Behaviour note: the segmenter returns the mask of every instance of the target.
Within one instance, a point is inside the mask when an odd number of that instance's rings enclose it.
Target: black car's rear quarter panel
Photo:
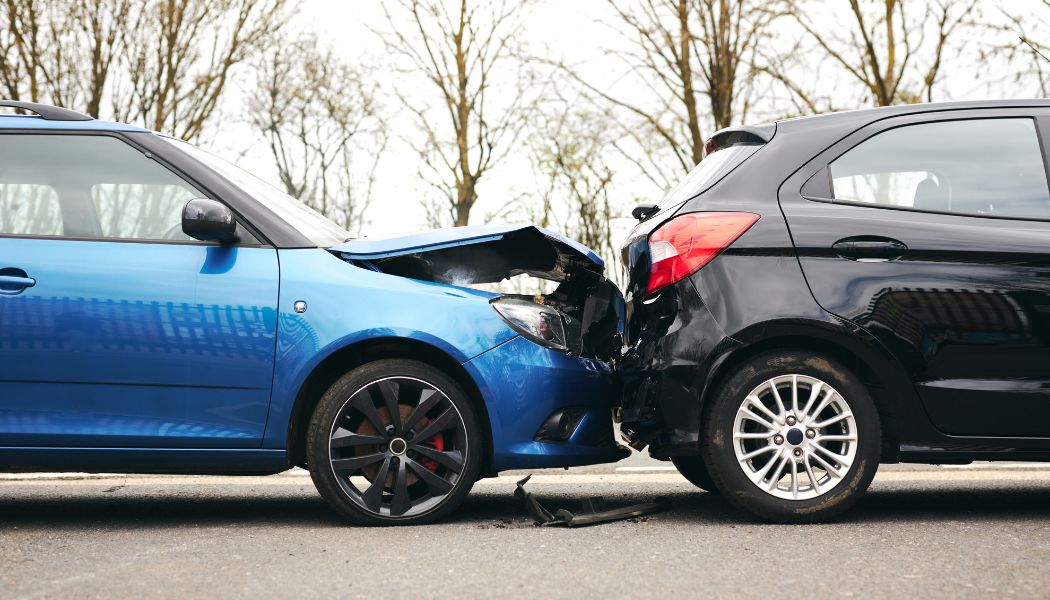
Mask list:
[[[744,164],[701,196],[682,205],[677,211],[639,225],[624,253],[631,273],[628,339],[632,347],[624,364],[626,387],[623,416],[626,427],[641,434],[655,456],[695,454],[703,401],[728,366],[750,357],[748,345],[775,335],[797,335],[800,327],[788,327],[809,320],[833,324],[838,322],[816,304],[804,281],[776,196],[777,187],[795,166],[778,153],[779,134]],[[640,283],[645,277],[638,270],[648,270],[645,236],[673,216],[702,211],[752,212],[761,218],[732,246],[692,276],[655,294],[653,298],[643,298]]]

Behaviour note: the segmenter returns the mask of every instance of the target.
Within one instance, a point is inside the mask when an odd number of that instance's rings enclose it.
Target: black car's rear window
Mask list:
[[[662,210],[699,195],[711,187],[755,153],[763,145],[758,143],[734,144],[719,150],[707,156],[677,185],[668,192],[658,204]]]

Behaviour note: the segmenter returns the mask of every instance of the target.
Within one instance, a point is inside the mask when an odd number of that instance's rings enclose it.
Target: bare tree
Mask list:
[[[365,223],[363,215],[371,202],[378,167],[388,141],[387,129],[376,101],[376,91],[370,83],[370,74],[351,65],[317,42],[312,36],[277,46],[255,63],[259,81],[250,101],[251,122],[267,142],[280,180],[286,191],[354,232],[359,232]]]
[[[124,47],[128,80],[114,88],[112,110],[119,120],[137,122],[153,129],[191,140],[199,136],[217,109],[235,68],[269,46],[280,31],[286,19],[288,0],[147,0],[142,2],[130,24],[129,40]]]
[[[133,0],[77,0],[69,12],[75,32],[82,42],[78,46],[81,56],[72,70],[65,75],[80,82],[82,97],[80,101],[89,115],[98,118],[113,70],[123,48],[129,17],[132,13]]]
[[[190,139],[198,137],[216,109],[235,68],[268,45],[280,31],[289,0],[0,0],[0,84],[8,98],[47,102],[82,110],[93,116],[110,116]]]
[[[977,8],[978,0],[928,0],[918,3],[901,0],[882,0],[862,4],[860,0],[848,0],[848,17],[840,20],[841,26],[831,28],[817,24],[813,19],[816,14],[826,15],[830,5],[823,2],[811,3],[800,0],[793,0],[790,13],[807,38],[849,78],[860,84],[869,100],[877,106],[933,100],[935,88],[941,77],[946,52],[952,39],[969,23]],[[815,106],[815,101],[785,68],[780,69],[777,76],[809,106]],[[807,53],[805,59],[812,62],[812,55]]]
[[[628,83],[615,90],[599,88],[570,68],[565,68],[575,80],[599,99],[618,108],[625,138],[621,144],[630,160],[659,187],[667,187],[702,160],[706,132],[726,127],[747,115],[752,80],[758,71],[752,63],[756,49],[768,34],[770,25],[781,15],[783,2],[751,0],[651,0],[628,2],[608,0],[617,18],[613,26],[627,45],[609,51],[624,62]],[[645,89],[654,90],[654,94],[639,93]]]
[[[987,54],[992,57],[998,56],[1003,57],[1017,69],[1011,74],[1015,80],[1043,97],[1050,95],[1050,33],[1050,0],[1041,0],[1019,6],[1010,3],[1003,11],[1007,21],[1004,25],[992,24],[992,28],[1006,35],[1007,41],[992,48]]]
[[[74,86],[74,79],[65,77],[77,64],[71,24],[74,20],[66,6],[53,0],[2,0],[3,21],[0,36],[0,68],[6,93],[10,98],[54,102],[60,104],[69,104]]]
[[[777,1],[753,2],[742,0],[700,0],[700,40],[703,50],[703,59],[700,64],[702,76],[715,128],[720,129],[734,124],[737,113],[747,114],[751,99],[749,94],[756,70],[754,60],[755,52],[760,44],[764,42],[768,27],[783,14],[783,5]]]
[[[539,200],[531,216],[543,226],[558,229],[605,256],[614,256],[611,220],[615,216],[610,196],[613,188],[614,168],[608,161],[612,134],[607,125],[609,116],[586,108],[586,103],[566,99],[560,95],[548,100],[535,120],[534,130],[528,141],[529,154],[538,185],[535,193]]]
[[[530,84],[520,62],[518,45],[523,34],[520,22],[527,0],[461,0],[455,3],[418,0],[397,0],[383,4],[388,30],[379,33],[387,48],[404,66],[402,84],[397,93],[404,107],[414,116],[422,136],[408,141],[422,158],[421,177],[440,192],[442,199],[438,207],[430,207],[429,219],[433,225],[445,224],[449,218],[456,227],[468,224],[471,210],[477,201],[479,181],[503,158],[523,129],[526,119],[526,90]],[[413,73],[424,75],[430,91],[425,101],[419,87],[409,79]]]

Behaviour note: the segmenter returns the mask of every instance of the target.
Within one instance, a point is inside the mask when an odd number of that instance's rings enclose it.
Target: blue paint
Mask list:
[[[608,366],[601,362],[550,351],[522,338],[518,337],[470,360],[464,365],[481,389],[491,421],[494,443],[494,464],[498,470],[570,466],[616,461],[626,456],[629,452],[612,444],[610,406],[621,391]],[[566,443],[534,442],[533,438],[539,426],[555,410],[569,406],[586,408],[584,419]]]
[[[50,121],[34,115],[1,115],[0,120],[0,129],[18,129],[80,131],[143,132],[150,131],[140,127],[119,123],[98,120],[82,121]]]
[[[0,238],[0,257],[37,276],[38,285],[0,304],[0,446],[146,448],[259,448],[284,451],[295,401],[308,376],[325,358],[346,347],[379,338],[416,341],[463,364],[483,395],[493,433],[495,466],[499,469],[564,466],[621,459],[622,450],[595,445],[607,438],[610,404],[618,393],[607,365],[549,350],[516,336],[488,305],[493,293],[396,277],[353,266],[323,249],[282,250],[204,246]],[[570,405],[586,407],[588,412],[571,440],[561,444],[532,442],[536,430],[555,409]],[[126,468],[133,453],[113,451],[114,467]],[[299,315],[292,305],[304,299],[311,308]],[[92,452],[92,468],[99,469],[102,454]],[[253,463],[239,452],[230,458]],[[281,278],[278,298],[278,252]]]
[[[343,348],[378,339],[409,340],[422,343],[460,363],[464,362],[515,336],[487,302],[497,294],[397,277],[354,266],[321,249],[280,250],[281,274],[281,297],[278,312],[278,343],[270,423],[263,444],[270,449],[287,445],[288,425],[298,392],[311,372],[326,358]],[[305,300],[310,309],[301,314],[294,312],[294,301]]]
[[[0,445],[83,446],[259,447],[268,412],[275,343],[278,266],[276,250],[257,248],[226,250],[194,244],[159,244],[43,239],[0,238],[0,264],[19,268],[37,280],[36,285],[15,296],[0,296]],[[233,256],[221,272],[213,273],[206,266],[215,250]]]

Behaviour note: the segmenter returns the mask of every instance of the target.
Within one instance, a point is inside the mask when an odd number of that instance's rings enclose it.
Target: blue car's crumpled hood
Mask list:
[[[400,274],[449,283],[477,283],[496,282],[520,273],[525,273],[556,280],[564,280],[574,272],[582,270],[600,274],[604,269],[604,262],[595,252],[579,243],[560,234],[533,226],[488,225],[447,228],[397,236],[354,239],[330,249],[345,259],[372,264],[395,263]]]
[[[495,283],[523,274],[558,282],[555,290],[546,294],[501,293],[500,298],[534,302],[559,310],[572,339],[569,348],[578,355],[608,360],[620,352],[624,315],[624,300],[617,287],[604,276],[604,262],[590,249],[559,234],[533,226],[474,226],[433,230],[414,234],[379,238],[363,238],[343,243],[330,249],[336,255],[357,266],[399,277],[464,287]]]

